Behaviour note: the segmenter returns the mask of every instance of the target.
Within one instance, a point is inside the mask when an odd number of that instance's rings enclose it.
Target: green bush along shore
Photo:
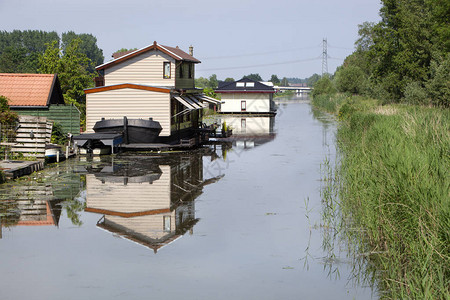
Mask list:
[[[314,98],[313,105],[337,114],[340,120],[337,135],[339,158],[335,181],[338,185],[339,204],[342,217],[342,229],[348,236],[358,256],[365,258],[365,269],[383,299],[450,299],[450,148],[450,114],[448,109],[401,105],[378,105],[378,101],[358,96],[334,95],[321,95]]]

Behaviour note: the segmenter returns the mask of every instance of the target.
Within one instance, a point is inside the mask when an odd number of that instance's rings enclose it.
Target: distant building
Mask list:
[[[225,82],[221,83],[215,92],[221,95],[221,113],[254,114],[275,114],[275,106],[273,100],[273,95],[275,91],[273,87],[247,78],[242,79],[234,82]]]
[[[96,80],[95,88],[85,90],[86,96],[86,126],[87,132],[93,132],[94,124],[102,118],[109,119],[117,119],[125,116],[129,119],[134,118],[146,119],[151,118],[161,124],[162,130],[159,136],[162,141],[166,142],[191,136],[201,122],[203,108],[210,102],[218,104],[217,100],[204,96],[201,89],[196,89],[194,84],[195,72],[195,67],[200,61],[193,57],[192,47],[189,54],[176,47],[162,46],[155,41],[153,44],[138,50],[114,55],[115,59],[96,67],[100,75]]]

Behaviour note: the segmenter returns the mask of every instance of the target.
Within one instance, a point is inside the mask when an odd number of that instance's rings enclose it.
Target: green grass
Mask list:
[[[357,249],[356,256],[365,258],[365,277],[369,276],[371,282],[376,282],[380,297],[384,299],[450,299],[450,151],[450,115],[449,110],[422,107],[402,106],[376,106],[374,101],[366,100],[345,99],[339,103],[326,104],[326,108],[335,105],[334,112],[338,114],[341,120],[338,131],[339,163],[334,181],[337,185],[341,223],[353,249]]]

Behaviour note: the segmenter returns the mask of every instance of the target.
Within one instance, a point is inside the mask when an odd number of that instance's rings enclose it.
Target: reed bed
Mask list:
[[[450,114],[448,109],[405,106],[374,106],[373,102],[361,103],[351,103],[356,99],[341,101],[334,110],[341,120],[337,136],[339,152],[339,164],[335,172],[336,179],[328,181],[335,186],[339,204],[341,229],[346,235],[355,257],[364,259],[364,277],[375,285],[381,299],[450,299],[450,142]]]

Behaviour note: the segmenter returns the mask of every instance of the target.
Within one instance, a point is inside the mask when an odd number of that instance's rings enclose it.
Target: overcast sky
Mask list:
[[[156,40],[161,45],[178,46],[187,52],[190,45],[194,46],[194,56],[203,62],[196,67],[196,77],[207,77],[215,73],[220,80],[230,76],[238,80],[244,75],[257,72],[267,81],[273,73],[280,77],[308,77],[315,73],[322,74],[322,40],[327,37],[328,45],[328,71],[333,74],[337,66],[341,65],[345,57],[353,52],[359,24],[368,21],[374,22],[379,20],[380,0],[280,0],[276,1],[260,0],[231,0],[225,1],[203,0],[13,0],[0,0],[0,14],[1,30],[38,30],[64,32],[71,30],[77,33],[91,33],[98,39],[97,45],[103,50],[105,61],[110,60],[113,52],[121,48],[141,48],[151,44]]]

